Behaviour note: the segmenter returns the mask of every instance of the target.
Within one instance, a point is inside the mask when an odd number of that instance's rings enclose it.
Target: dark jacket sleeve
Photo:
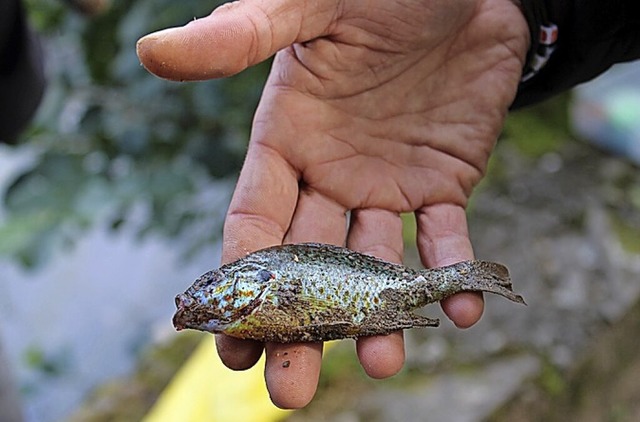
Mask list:
[[[546,64],[536,73],[521,84],[512,108],[524,106],[538,102],[595,77],[616,63],[634,60],[640,58],[640,0],[522,0],[523,10],[531,31],[532,45],[528,61],[535,61],[536,52],[542,56],[549,54]],[[540,39],[545,37],[540,27],[554,27],[557,31],[557,39],[552,46],[544,45]]]
[[[19,133],[27,124],[32,117],[43,95],[45,83],[42,61],[42,53],[38,41],[27,25],[26,19],[20,0],[1,0],[0,5],[0,142],[10,142],[15,140]]]

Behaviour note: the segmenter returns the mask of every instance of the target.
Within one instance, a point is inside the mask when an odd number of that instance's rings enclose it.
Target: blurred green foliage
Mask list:
[[[571,133],[569,119],[569,103],[571,96],[570,92],[566,92],[551,99],[527,108],[510,113],[505,122],[503,130],[503,138],[517,148],[523,155],[533,158],[538,158],[549,152],[558,150],[560,146],[564,144],[566,140],[573,137]]]
[[[29,149],[36,159],[13,181],[2,197],[7,214],[0,225],[0,253],[16,258],[26,265],[33,266],[43,261],[51,250],[72,243],[87,228],[98,221],[109,221],[114,229],[131,220],[135,210],[145,210],[136,225],[140,233],[158,232],[168,236],[177,236],[189,231],[191,247],[213,241],[219,232],[219,226],[201,230],[193,228],[206,221],[219,221],[224,205],[203,199],[203,191],[215,184],[215,180],[227,178],[237,173],[243,158],[251,121],[269,65],[265,63],[226,80],[192,83],[175,83],[156,78],[143,69],[135,53],[136,39],[152,31],[183,24],[196,17],[205,16],[222,1],[206,2],[191,0],[114,0],[108,12],[90,19],[75,13],[56,0],[27,0],[30,21],[42,37],[48,76],[48,91],[34,122],[22,139],[20,148]]]

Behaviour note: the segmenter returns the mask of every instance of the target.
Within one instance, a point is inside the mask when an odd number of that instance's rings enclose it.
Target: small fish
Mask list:
[[[439,326],[439,320],[413,314],[412,310],[443,299],[461,291],[484,291],[498,294],[518,303],[525,304],[523,298],[514,293],[507,268],[497,263],[478,261],[467,261],[440,268],[417,270],[391,263],[344,248],[325,244],[306,243],[270,247],[253,253],[200,276],[186,292],[177,296],[175,300],[177,310],[172,320],[177,330],[188,328],[215,333],[223,333],[237,338],[279,343],[302,342],[314,342],[374,335],[384,335],[398,330],[419,327]]]

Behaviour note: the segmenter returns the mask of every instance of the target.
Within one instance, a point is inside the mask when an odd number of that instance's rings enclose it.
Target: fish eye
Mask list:
[[[270,272],[268,270],[262,269],[258,271],[258,275],[259,279],[263,282],[266,282],[274,278],[274,275]]]

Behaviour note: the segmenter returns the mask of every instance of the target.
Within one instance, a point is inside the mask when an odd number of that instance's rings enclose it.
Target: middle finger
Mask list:
[[[360,252],[372,255],[390,262],[401,263],[403,254],[402,221],[397,213],[379,209],[361,209],[352,211],[348,242],[348,247]],[[359,359],[366,373],[373,378],[384,378],[394,375],[401,370],[405,360],[403,332],[399,331],[386,336],[375,336],[359,338],[357,342],[357,351]]]

